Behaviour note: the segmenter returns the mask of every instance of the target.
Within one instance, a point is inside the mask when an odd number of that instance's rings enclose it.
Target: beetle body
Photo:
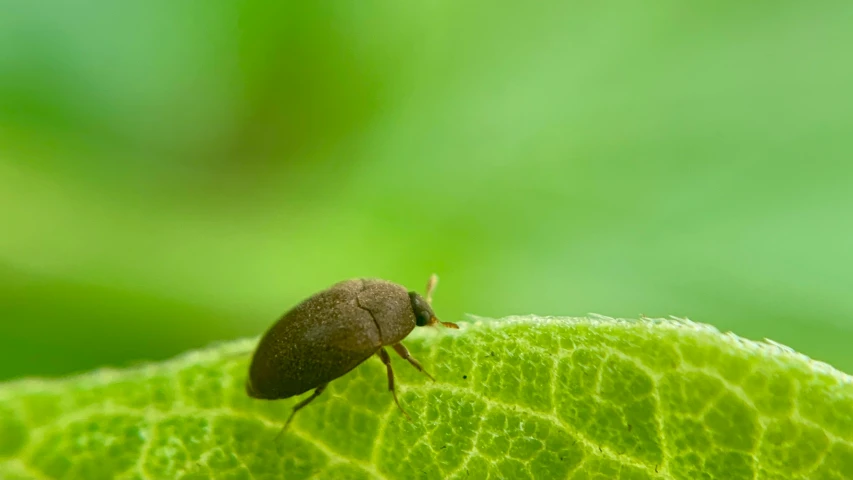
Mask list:
[[[399,402],[394,386],[394,377],[390,357],[384,347],[389,346],[418,370],[432,378],[400,342],[417,326],[430,326],[440,324],[450,328],[459,328],[454,323],[438,321],[431,307],[431,294],[438,279],[434,274],[428,283],[426,299],[398,284],[376,279],[354,279],[341,282],[303,301],[284,315],[262,337],[253,356],[246,385],[247,394],[255,399],[274,400],[288,398],[314,389],[313,394],[296,404],[282,431],[286,429],[296,412],[318,397],[331,381],[344,375],[376,353],[387,369],[388,388],[401,412],[408,417]]]
[[[247,388],[249,395],[255,398],[272,400],[286,398],[303,393],[342,376],[373,355],[383,346],[396,344],[405,338],[416,326],[416,319],[405,287],[384,280],[364,279],[353,279],[341,282],[305,300],[284,315],[262,338],[253,357]]]

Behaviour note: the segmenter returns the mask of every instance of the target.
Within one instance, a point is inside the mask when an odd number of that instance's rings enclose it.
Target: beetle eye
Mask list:
[[[434,315],[430,307],[424,299],[420,295],[415,292],[410,292],[409,294],[412,307],[416,322],[416,326],[427,326]]]

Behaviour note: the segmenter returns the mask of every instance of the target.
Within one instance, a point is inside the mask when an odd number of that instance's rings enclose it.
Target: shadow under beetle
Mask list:
[[[247,394],[252,398],[268,400],[285,399],[314,389],[314,393],[294,407],[279,435],[285,431],[296,413],[320,395],[331,381],[344,375],[373,355],[377,355],[387,368],[388,388],[401,412],[411,420],[397,399],[390,356],[384,347],[390,346],[419,371],[434,379],[400,342],[417,326],[433,326],[440,324],[450,328],[459,328],[455,323],[438,321],[431,307],[431,297],[437,282],[437,275],[432,275],[427,285],[426,298],[397,284],[377,279],[354,279],[343,281],[306,299],[285,314],[262,337],[253,355],[246,385]]]

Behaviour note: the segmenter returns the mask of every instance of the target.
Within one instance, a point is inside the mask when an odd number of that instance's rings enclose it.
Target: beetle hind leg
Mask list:
[[[325,389],[328,385],[328,383],[319,385],[310,396],[305,399],[294,406],[291,413],[282,429],[276,437],[276,440],[286,431],[292,420],[294,416],[297,412],[319,396]]]
[[[410,422],[412,420],[408,413],[403,409],[398,399],[394,385],[394,376],[390,356],[384,348],[380,348],[377,354],[386,366],[388,379],[388,387],[393,396],[395,402],[400,410]]]
[[[400,343],[392,345],[392,346],[399,355],[406,360],[419,371],[425,374],[429,378],[433,381],[435,381],[435,379],[431,374],[424,370],[420,363],[415,359],[411,355],[405,346]]]

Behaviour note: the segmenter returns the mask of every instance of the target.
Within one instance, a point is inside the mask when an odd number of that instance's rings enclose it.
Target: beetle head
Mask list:
[[[415,318],[417,326],[434,326],[439,323],[449,328],[454,328],[458,329],[458,325],[448,322],[442,322],[437,319],[430,305],[421,295],[416,292],[412,291],[409,295],[412,308]]]

